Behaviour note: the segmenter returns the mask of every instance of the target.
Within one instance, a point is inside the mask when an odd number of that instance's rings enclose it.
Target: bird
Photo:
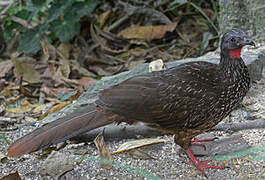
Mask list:
[[[225,167],[211,165],[204,161],[200,162],[193,154],[189,147],[196,136],[210,129],[216,125],[229,115],[234,108],[243,100],[250,87],[250,78],[248,70],[241,56],[241,49],[247,45],[255,46],[255,42],[247,36],[243,30],[234,28],[224,33],[221,39],[220,50],[220,60],[219,65],[204,61],[188,62],[178,66],[159,71],[150,72],[130,78],[116,85],[110,87],[101,91],[92,108],[65,116],[42,126],[17,140],[9,146],[7,156],[12,157],[18,157],[28,153],[34,152],[54,144],[61,142],[88,131],[113,123],[119,123],[124,122],[130,124],[141,122],[148,126],[157,130],[174,134],[174,142],[182,147],[198,170],[205,176],[204,168],[221,169]]]

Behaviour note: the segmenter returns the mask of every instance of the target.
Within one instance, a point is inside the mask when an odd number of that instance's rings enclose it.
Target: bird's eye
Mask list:
[[[231,38],[230,40],[231,42],[235,42],[235,38]]]

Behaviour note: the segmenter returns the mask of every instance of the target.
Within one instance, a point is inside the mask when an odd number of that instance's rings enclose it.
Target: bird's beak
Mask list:
[[[243,46],[248,45],[255,46],[255,42],[252,40],[246,37],[244,37],[239,43],[239,45]]]

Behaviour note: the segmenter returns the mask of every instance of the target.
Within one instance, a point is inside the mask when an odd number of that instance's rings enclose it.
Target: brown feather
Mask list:
[[[17,140],[8,148],[8,157],[18,157],[24,154],[30,153],[46,147],[63,141],[82,133],[111,123],[113,122],[106,119],[104,113],[97,110],[87,111],[88,110],[80,112],[58,119],[39,128]]]

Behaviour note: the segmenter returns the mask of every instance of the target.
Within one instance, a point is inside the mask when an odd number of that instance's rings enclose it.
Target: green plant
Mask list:
[[[98,4],[98,0],[29,0],[24,3],[20,1],[13,4],[13,5],[8,11],[8,16],[4,19],[5,39],[11,38],[13,29],[20,31],[22,31],[22,35],[20,37],[18,51],[21,53],[31,53],[35,54],[40,50],[41,46],[40,41],[45,37],[49,37],[50,41],[58,38],[61,42],[65,42],[71,40],[75,36],[79,34],[81,25],[80,24],[80,19],[85,16],[93,12],[93,11]]]
[[[1,138],[5,143],[10,144],[10,143],[5,136],[0,136],[0,140]]]

